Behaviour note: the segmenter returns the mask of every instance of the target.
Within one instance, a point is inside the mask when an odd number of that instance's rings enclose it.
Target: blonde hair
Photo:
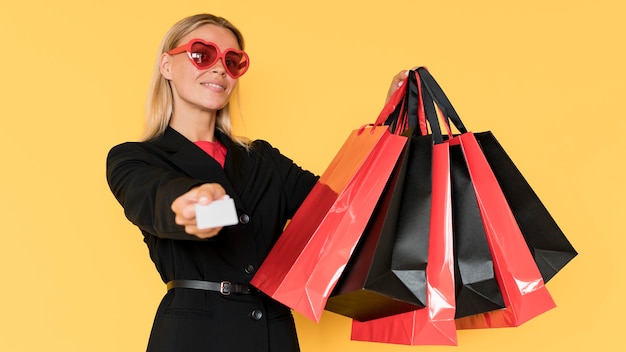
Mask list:
[[[179,41],[185,36],[194,30],[204,25],[211,24],[220,26],[228,29],[234,34],[239,45],[240,49],[244,50],[244,40],[240,31],[232,24],[224,18],[209,14],[197,14],[183,19],[176,23],[166,34],[160,45],[159,50],[148,93],[146,105],[146,123],[142,139],[144,141],[153,139],[163,134],[170,122],[173,110],[173,103],[172,90],[169,81],[162,76],[159,65],[161,55],[176,47]],[[221,131],[233,140],[244,147],[248,147],[249,143],[248,139],[241,137],[232,136],[232,129],[230,111],[230,101],[226,106],[217,112],[216,123],[216,128]],[[238,94],[232,94],[231,99]]]

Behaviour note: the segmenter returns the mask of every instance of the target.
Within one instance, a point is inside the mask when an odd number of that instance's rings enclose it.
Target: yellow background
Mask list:
[[[0,351],[144,351],[156,307],[165,290],[148,257],[140,233],[126,219],[105,184],[105,155],[112,145],[137,138],[142,130],[144,100],[158,44],[166,30],[178,19],[199,12],[210,12],[230,18],[244,33],[253,66],[241,80],[242,116],[235,121],[238,133],[267,140],[303,166],[321,174],[352,129],[376,119],[391,78],[398,70],[418,65],[427,65],[446,91],[471,131],[493,130],[581,255],[546,285],[559,306],[518,328],[459,331],[459,347],[406,347],[349,341],[350,319],[325,312],[319,325],[296,316],[303,351],[486,351],[621,350],[625,346],[623,332],[626,255],[624,221],[626,129],[623,108],[626,76],[624,43],[626,4],[623,0],[429,1],[328,1],[300,2],[291,0],[179,1],[7,0],[0,5],[0,157],[1,236],[0,251]]]

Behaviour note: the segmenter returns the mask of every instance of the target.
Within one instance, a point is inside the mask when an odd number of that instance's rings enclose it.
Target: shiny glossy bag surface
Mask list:
[[[456,326],[461,329],[468,328],[509,327],[518,326],[556,306],[544,283],[543,278],[526,243],[523,235],[492,171],[473,133],[469,132],[460,136],[462,148],[468,164],[485,227],[490,248],[494,258],[494,265],[504,300],[505,308],[459,319]]]
[[[426,147],[427,166],[426,173],[430,179],[430,157],[432,147],[427,139],[425,145],[416,145],[415,140],[410,140],[401,156],[367,227],[353,255],[326,304],[326,310],[362,321],[367,321],[424,307],[425,297],[425,279],[413,286],[407,286],[401,277],[406,274],[406,270],[395,271],[392,265],[392,259],[398,226],[397,222],[408,181],[405,176],[414,176],[407,169],[416,153],[425,154],[419,149]],[[413,269],[422,271],[420,277],[424,277],[427,259],[427,248],[423,248],[421,255],[415,256],[423,259]],[[430,183],[424,183],[427,188],[425,196],[430,204]],[[422,235],[427,246],[428,228]],[[424,225],[428,226],[428,220]],[[428,209],[426,215],[430,214]]]
[[[439,125],[440,119],[436,108],[440,107],[419,75],[414,73],[409,76],[408,83],[409,96],[416,94],[420,96],[418,107],[413,107],[409,104],[409,116],[417,115],[419,128],[423,135],[428,132],[426,126],[431,126],[433,136],[440,135],[449,147],[452,208],[453,230],[456,309],[455,314],[457,318],[503,308],[504,304],[500,288],[496,279],[492,256],[487,240],[472,181],[461,148],[459,138],[453,135],[446,120],[441,120],[444,130]],[[418,93],[410,93],[413,89]]]
[[[430,229],[432,177],[433,138],[429,135],[422,135],[421,129],[417,126],[418,112],[415,108],[419,102],[418,90],[413,79],[410,84],[404,84],[391,98],[377,121],[390,126],[394,133],[409,136],[409,141],[391,178],[367,228],[355,252],[326,305],[327,310],[362,321],[370,320],[423,308],[426,304],[427,289],[426,270],[428,263],[428,246]]]
[[[363,322],[353,320],[351,334],[351,340],[410,345],[457,345],[456,328],[454,318],[455,312],[453,242],[452,236],[451,189],[449,175],[446,179],[445,174],[449,172],[447,145],[441,144],[434,147],[433,176],[437,175],[433,185],[433,198],[429,247],[428,266],[426,270],[427,282],[426,293],[427,291],[426,307],[408,312]]]
[[[457,345],[455,320],[455,295],[452,215],[449,144],[442,141],[440,131],[435,130],[433,137],[435,143],[432,149],[432,194],[430,207],[429,231],[427,244],[428,252],[428,264],[425,271],[425,308],[368,321],[364,322],[353,320],[351,335],[352,340],[411,345]],[[418,246],[423,246],[427,243],[418,243],[414,242],[412,246],[408,243],[402,246],[407,253],[412,251],[419,252]],[[421,277],[414,277],[414,280],[421,280]]]
[[[320,319],[326,302],[353,252],[382,194],[383,190],[406,143],[408,138],[391,134],[387,126],[368,126],[353,131],[303,203],[251,281],[252,285],[278,301],[316,322]]]
[[[491,131],[474,133],[476,138],[498,182],[516,220],[543,278],[546,283],[570,262],[578,253],[567,238],[535,192],[495,137]]]
[[[473,133],[468,132],[438,84],[425,68],[418,68],[418,72],[424,87],[442,110],[442,114],[452,122],[462,134],[454,139],[458,139],[470,174],[488,242],[494,261],[496,276],[502,292],[505,308],[457,319],[457,328],[473,328],[517,326],[553,308],[555,304],[544,284],[543,277],[532,255],[521,230],[490,164]]]
[[[450,142],[452,197],[453,231],[455,264],[456,310],[455,317],[459,318],[494,310],[504,308],[504,304],[500,287],[495,274],[493,257],[488,242],[474,188],[458,137],[453,137]]]
[[[473,133],[488,163],[494,174],[528,246],[545,282],[547,282],[570,262],[578,253],[566,237],[543,203],[492,132],[487,131]],[[461,133],[466,133],[467,130],[450,102],[441,88],[431,75],[424,68],[420,68],[423,78],[429,80],[432,93],[440,106],[445,106],[449,119]]]

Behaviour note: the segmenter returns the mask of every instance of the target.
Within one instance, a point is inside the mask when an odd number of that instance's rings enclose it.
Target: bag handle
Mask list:
[[[421,83],[418,79],[414,71],[409,71],[407,79],[408,82],[407,87],[407,119],[409,128],[413,128],[412,134],[416,136],[423,136],[428,135],[428,129],[424,107]]]
[[[391,132],[395,134],[414,135],[428,135],[428,129],[423,108],[420,83],[416,78],[414,71],[412,76],[407,75],[402,84],[391,96],[376,120],[375,125],[388,125]]]
[[[417,69],[410,70],[402,85],[394,92],[380,113],[374,125],[388,125],[393,133],[402,135],[406,130],[410,134],[416,136],[424,136],[428,134],[428,124],[431,127],[434,144],[443,143],[443,135],[441,131],[440,122],[435,107],[439,108],[446,119],[444,124],[450,137],[452,134],[447,119],[451,111],[454,115],[449,117],[455,123],[455,127],[465,130],[463,125],[451,104],[437,83],[424,66]]]
[[[420,118],[424,121],[428,121],[428,125],[430,126],[432,137],[434,144],[439,144],[444,142],[441,130],[438,116],[436,112],[435,105],[432,97],[426,90],[422,88],[421,82],[418,78],[416,71],[410,70],[408,78],[408,91],[416,92],[420,97],[417,102],[415,99],[409,101],[409,106],[408,110],[409,114],[409,119],[414,123]],[[417,128],[414,132],[414,135],[417,131]],[[426,133],[422,133],[421,135],[426,135]]]
[[[443,116],[446,119],[445,124],[449,126],[450,121],[460,133],[467,133],[467,130],[455,109],[441,87],[430,73],[425,67],[418,67],[416,71],[422,83],[422,85],[429,94],[428,94],[441,110]]]
[[[423,84],[417,70],[410,70],[401,87],[396,90],[383,109],[377,120],[376,124],[384,124],[389,125],[392,132],[396,134],[402,134],[414,136],[424,136],[428,135],[428,124],[432,132],[432,139],[435,144],[443,143],[443,137],[438,116],[435,109],[435,102],[429,92],[422,87]],[[444,123],[448,133],[451,137],[451,132],[447,123]]]
[[[410,70],[407,79],[407,89],[405,98],[406,112],[404,117],[408,122],[410,134],[414,136],[424,136],[428,135],[428,124],[432,131],[433,143],[438,144],[443,142],[443,135],[441,131],[439,116],[436,111],[436,105],[432,97],[426,90],[422,88],[422,82],[418,75],[416,70]],[[452,133],[447,123],[443,123],[447,130],[448,135],[452,138]]]

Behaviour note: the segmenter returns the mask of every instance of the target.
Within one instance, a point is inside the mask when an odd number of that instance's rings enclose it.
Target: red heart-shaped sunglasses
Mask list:
[[[229,48],[221,52],[219,48],[215,43],[209,42],[196,38],[181,46],[175,48],[167,52],[170,56],[171,55],[187,52],[188,57],[195,67],[202,70],[207,69],[216,64],[219,59],[222,59],[222,63],[227,73],[233,78],[241,77],[247,70],[249,66],[249,56],[242,50]]]

